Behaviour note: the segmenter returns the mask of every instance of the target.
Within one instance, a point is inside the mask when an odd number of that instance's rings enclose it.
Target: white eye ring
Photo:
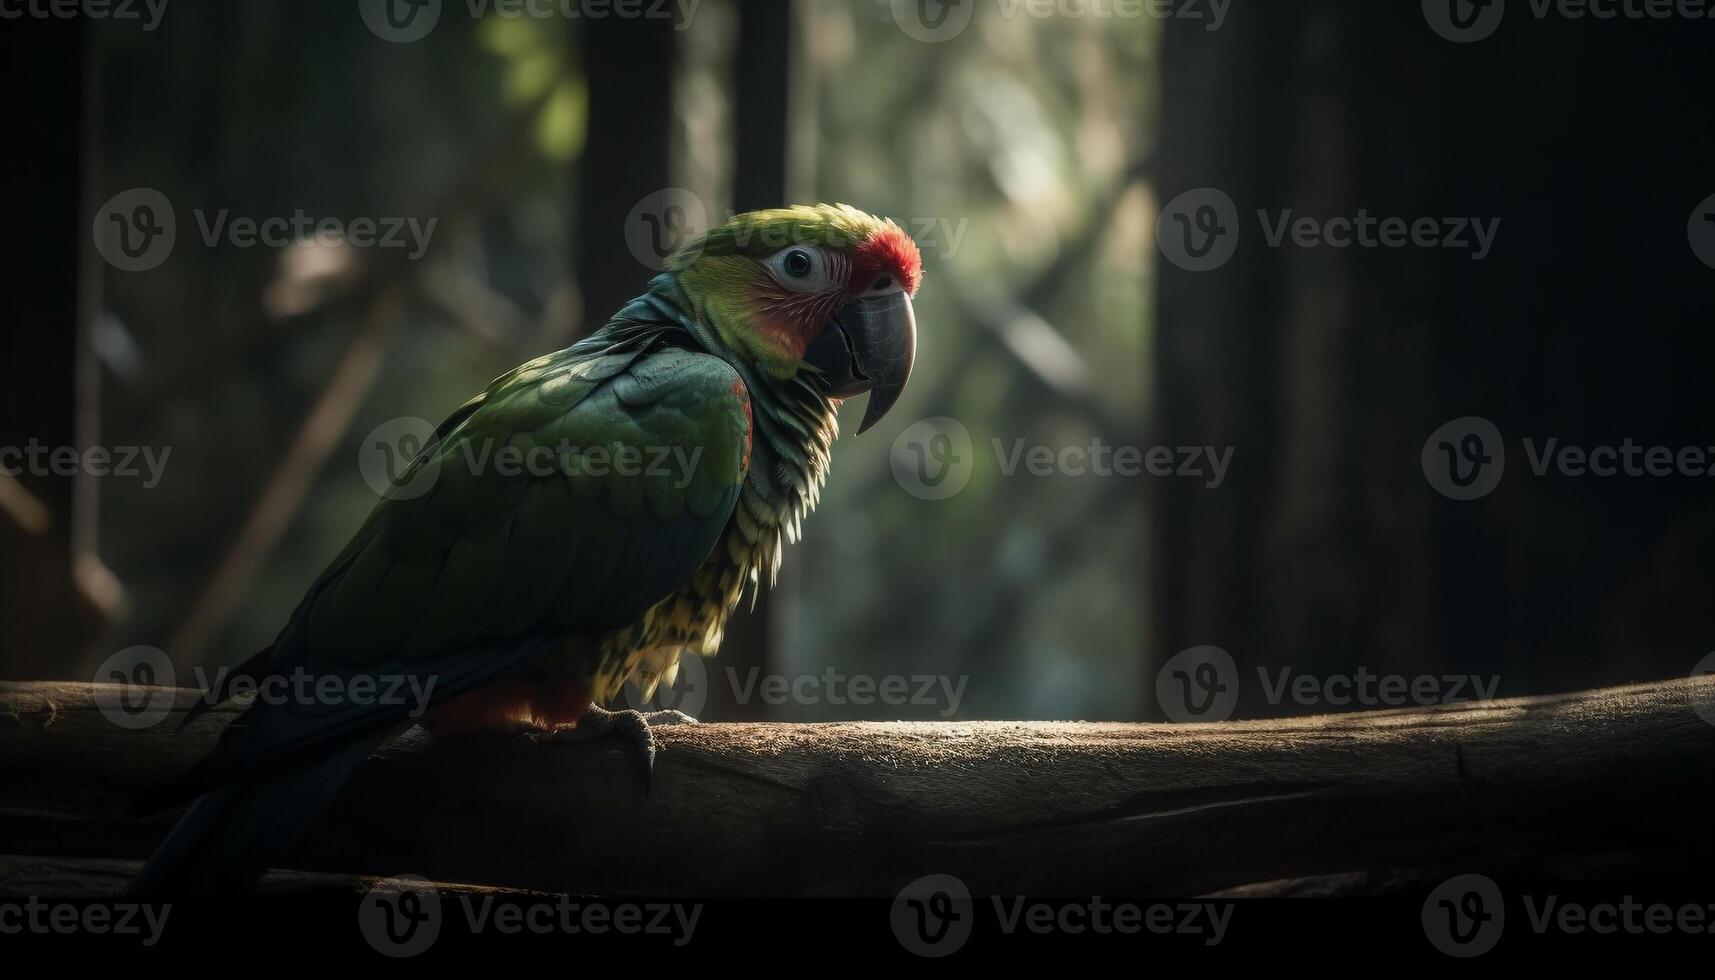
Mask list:
[[[824,288],[829,280],[829,264],[827,255],[818,247],[805,244],[794,244],[780,250],[768,260],[768,265],[776,280],[788,289],[795,291],[815,291]]]

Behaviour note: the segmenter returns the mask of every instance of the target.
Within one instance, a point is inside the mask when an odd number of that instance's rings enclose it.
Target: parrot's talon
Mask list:
[[[646,796],[651,793],[654,785],[654,765],[658,745],[651,728],[658,725],[697,724],[695,717],[673,709],[645,712],[629,709],[614,711],[592,704],[574,726],[558,728],[551,732],[540,733],[532,738],[539,744],[574,744],[612,735],[621,735],[636,747],[641,765]]]

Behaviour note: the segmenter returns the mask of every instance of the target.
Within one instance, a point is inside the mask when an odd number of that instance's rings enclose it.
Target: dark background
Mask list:
[[[470,19],[455,2],[424,41],[391,45],[364,28],[353,3],[170,3],[156,31],[77,19],[0,21],[7,247],[0,444],[173,446],[167,480],[149,492],[120,480],[0,478],[0,677],[84,677],[116,649],[159,645],[179,664],[235,662],[263,644],[375,499],[359,472],[365,434],[403,415],[437,419],[497,372],[585,333],[648,280],[625,237],[636,206],[664,187],[686,187],[716,213],[807,199],[846,200],[877,213],[969,223],[961,247],[925,247],[920,372],[887,425],[838,447],[830,494],[761,613],[737,624],[716,668],[968,677],[958,717],[1162,718],[1155,678],[1176,650],[1215,643],[1247,671],[1494,674],[1508,696],[1690,674],[1711,644],[1711,478],[1533,475],[1522,443],[1713,445],[1708,383],[1714,275],[1689,244],[1686,226],[1715,187],[1708,20],[1538,17],[1516,0],[1492,36],[1461,45],[1437,35],[1417,2],[1235,0],[1220,30],[1182,19],[1031,18],[980,2],[970,29],[942,44],[908,37],[888,3],[704,2],[690,22]],[[441,219],[426,259],[200,246],[191,208],[263,215],[423,215]],[[985,446],[1019,437],[1052,447],[1085,444],[1231,446],[1234,467],[1220,488],[1175,478],[1004,477]],[[1289,208],[1298,214],[1500,219],[1494,250],[1266,248],[1252,215]],[[94,254],[91,219],[110,196],[132,186],[158,187],[178,205],[179,246],[157,270],[117,272]],[[1244,226],[1233,260],[1209,273],[1179,270],[1154,245],[1158,207],[1204,186],[1230,194]],[[1450,418],[1486,417],[1506,439],[1506,476],[1481,500],[1453,501],[1434,490],[1419,460],[1426,438]],[[917,419],[958,418],[975,439],[970,488],[944,502],[913,497],[888,469]],[[706,718],[938,718],[941,707],[728,703],[715,683]],[[1271,703],[1245,684],[1238,717],[1327,708]]]
[[[1162,426],[1254,448],[1253,462],[1224,494],[1202,496],[1170,483],[1159,518],[1164,544],[1157,554],[1163,646],[1219,642],[1259,665],[1497,674],[1510,695],[1685,675],[1711,648],[1711,478],[1534,476],[1521,440],[1704,447],[1710,443],[1712,271],[1688,248],[1687,221],[1712,190],[1711,66],[1701,51],[1715,22],[1536,18],[1517,1],[1489,39],[1453,45],[1427,29],[1418,5],[1351,2],[1253,4],[1220,34],[1168,30],[1164,50],[1161,199],[1188,187],[1221,185],[1244,205],[1329,214],[1486,215],[1502,219],[1493,254],[1478,263],[1450,250],[1238,251],[1228,267],[1199,277],[1160,266]],[[1418,463],[1423,440],[1443,422],[1470,414],[1491,419],[1506,441],[1506,476],[1487,498],[1461,503],[1432,492]]]

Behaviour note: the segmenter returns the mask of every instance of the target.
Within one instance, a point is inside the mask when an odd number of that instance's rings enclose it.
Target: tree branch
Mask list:
[[[1715,723],[1715,675],[1588,692],[1441,707],[1208,725],[985,722],[690,726],[663,730],[655,792],[645,797],[630,749],[616,742],[543,747],[515,738],[432,739],[417,729],[377,755],[282,863],[288,867],[345,874],[410,874],[471,884],[619,895],[887,895],[924,873],[955,873],[975,891],[1050,895],[1199,893],[1285,879],[1406,869],[1517,870],[1556,881],[1595,880],[1603,874],[1694,881],[1715,869]],[[184,769],[209,746],[231,709],[173,733],[194,692],[156,690],[176,698],[174,714],[145,731],[122,731],[97,712],[89,684],[0,684],[0,835],[11,852],[43,856],[141,858],[166,829],[171,818],[135,820],[126,814],[138,792]]]

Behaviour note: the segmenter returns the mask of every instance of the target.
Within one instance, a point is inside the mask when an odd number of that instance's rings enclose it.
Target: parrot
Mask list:
[[[634,677],[648,700],[658,685],[673,683],[681,654],[713,656],[743,595],[773,585],[785,545],[796,541],[825,484],[841,400],[868,393],[860,434],[884,416],[899,398],[913,369],[917,339],[913,300],[923,276],[919,248],[897,223],[844,204],[813,204],[739,213],[673,251],[643,292],[587,337],[503,374],[449,415],[398,475],[351,540],[311,585],[271,645],[219,678],[188,712],[185,722],[231,698],[241,683],[299,674],[343,684],[400,676],[434,681],[419,723],[434,734],[522,733],[551,743],[620,734],[635,743],[646,780],[653,781],[656,725],[695,721],[676,712],[607,708]],[[193,801],[127,888],[133,898],[246,894],[307,819],[322,810],[372,751],[413,724],[409,705],[392,698],[254,698],[198,763],[143,804],[154,810]],[[504,447],[519,458],[552,465],[499,466]]]

